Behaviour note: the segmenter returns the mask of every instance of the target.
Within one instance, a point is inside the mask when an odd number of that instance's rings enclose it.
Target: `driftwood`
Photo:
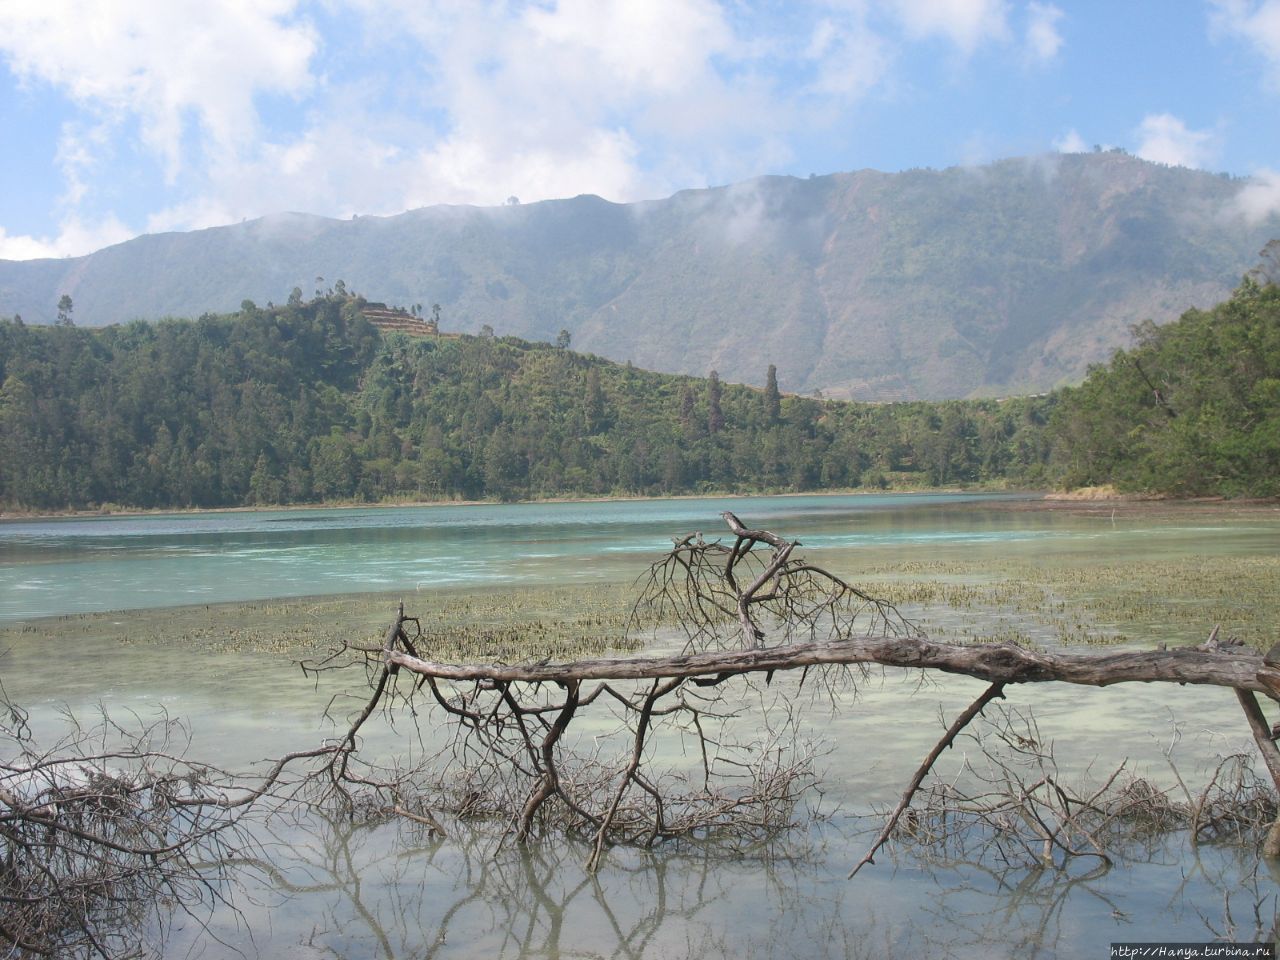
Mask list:
[[[184,757],[187,728],[166,716],[149,724],[123,725],[105,714],[93,728],[74,724],[56,743],[40,745],[33,736],[26,712],[9,700],[0,686],[0,950],[6,956],[111,957],[144,955],[137,944],[148,921],[163,930],[172,908],[185,911],[200,923],[199,910],[231,906],[224,897],[230,859],[251,843],[243,829],[254,806],[266,796],[279,797],[303,781],[287,782],[286,769],[297,762],[331,755],[330,746],[282,757],[262,777],[241,778]]]
[[[553,663],[442,663],[423,655],[401,609],[381,649],[352,650],[365,661],[373,694],[338,750],[342,776],[356,747],[355,731],[380,707],[426,694],[454,725],[454,734],[434,783],[438,803],[462,815],[481,813],[508,817],[514,838],[526,841],[540,825],[579,832],[593,841],[587,868],[593,870],[611,842],[646,844],[727,827],[749,838],[786,826],[811,776],[811,750],[795,736],[794,703],[773,701],[780,717],[760,716],[756,737],[734,742],[726,737],[727,684],[736,680],[764,692],[776,673],[800,671],[800,684],[849,681],[868,664],[945,672],[981,679],[991,685],[950,727],[921,764],[883,831],[853,873],[869,862],[890,836],[941,753],[1009,684],[1057,682],[1099,687],[1132,682],[1212,685],[1235,690],[1276,787],[1280,791],[1280,757],[1254,694],[1280,699],[1280,648],[1264,657],[1215,633],[1199,648],[1126,652],[1103,655],[1031,650],[1007,644],[952,644],[932,641],[893,607],[797,555],[798,542],[748,527],[731,513],[723,514],[733,538],[725,543],[694,534],[675,540],[671,551],[649,569],[633,621],[677,626],[686,639],[680,654]],[[610,754],[597,737],[569,742],[575,719],[601,706],[613,712],[628,746]],[[698,762],[695,775],[657,774],[648,756],[659,733],[675,737]],[[1267,855],[1280,855],[1279,825],[1264,844]]]
[[[348,647],[308,671],[363,664],[369,689],[339,738],[281,758],[259,777],[245,779],[186,760],[169,745],[170,723],[131,734],[110,723],[108,733],[77,731],[50,751],[33,745],[24,714],[0,693],[0,734],[12,755],[0,760],[0,942],[16,953],[112,956],[137,924],[162,902],[187,908],[221,902],[218,881],[202,864],[235,862],[239,826],[254,806],[299,802],[324,812],[335,803],[446,835],[442,811],[464,832],[468,817],[504,817],[518,843],[560,829],[587,840],[586,870],[595,871],[612,844],[651,845],[690,838],[744,848],[770,842],[790,824],[814,780],[814,748],[800,732],[798,691],[832,692],[874,665],[958,674],[987,682],[987,690],[954,719],[917,769],[855,874],[895,835],[917,843],[938,835],[937,822],[968,823],[1006,845],[1040,846],[1039,856],[1105,856],[1101,831],[1135,804],[1174,811],[1149,785],[1122,784],[1131,793],[1104,797],[1118,773],[1093,795],[1071,794],[1048,775],[1024,776],[1016,766],[994,757],[988,794],[961,795],[950,785],[925,786],[935,762],[1011,684],[1053,682],[1100,686],[1130,682],[1211,685],[1234,690],[1272,782],[1280,791],[1280,755],[1256,695],[1280,700],[1280,644],[1264,657],[1214,632],[1197,648],[1093,655],[1004,645],[936,643],[892,607],[799,555],[799,544],[725,514],[731,538],[684,535],[643,577],[632,623],[685,639],[678,654],[556,662],[443,664],[429,658],[418,620],[399,609],[379,647]],[[1209,791],[1178,806],[1170,821],[1188,824],[1192,840],[1275,818],[1274,794],[1219,767]],[[361,752],[365,726],[402,708],[448,723],[449,739],[440,754],[409,766],[371,764]],[[1046,764],[1030,736],[1011,734],[1002,741]],[[1214,799],[1229,779],[1249,815]],[[1266,856],[1280,856],[1279,820],[1262,845]],[[664,762],[659,743],[683,762]],[[924,790],[925,811],[911,807]],[[794,680],[771,685],[779,673]]]
[[[661,657],[580,660],[569,663],[506,664],[454,664],[429,661],[397,650],[387,651],[387,662],[417,674],[443,680],[542,683],[708,677],[772,672],[818,666],[867,664],[947,672],[996,683],[1060,682],[1092,686],[1106,686],[1127,682],[1160,682],[1209,685],[1272,694],[1272,687],[1258,676],[1264,658],[1248,650],[1231,653],[1194,648],[1095,655],[1060,652],[1044,653],[1006,644],[970,645],[939,643],[917,638],[858,637],[740,651],[719,651]]]

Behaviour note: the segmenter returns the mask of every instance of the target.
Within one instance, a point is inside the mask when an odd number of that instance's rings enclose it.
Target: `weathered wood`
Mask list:
[[[1270,698],[1280,700],[1280,643],[1276,643],[1263,657],[1263,666],[1258,670],[1257,678]]]
[[[959,734],[992,700],[1003,696],[1004,684],[998,682],[992,684],[957,717],[918,768],[899,802],[869,850],[848,874],[847,879],[852,879],[864,865],[874,864],[874,856],[889,839],[901,817],[942,752],[950,747]]]
[[[561,788],[555,758],[555,746],[568,727],[579,704],[579,682],[569,679],[566,683],[566,700],[543,738],[538,750],[540,761],[540,775],[529,795],[517,821],[515,834],[517,841],[526,839],[530,831],[534,816],[541,805]],[[517,722],[524,723],[517,711]]]
[[[737,538],[725,564],[723,577],[736,596],[737,614],[742,634],[744,647],[755,649],[766,636],[752,616],[751,606],[758,601],[758,595],[762,587],[777,577],[786,564],[795,546],[799,545],[799,541],[791,542],[765,530],[748,530],[739,518],[730,511],[724,511],[721,515]],[[735,569],[739,561],[748,555],[757,542],[767,543],[774,548],[769,560],[749,586],[744,589],[738,583]]]
[[[652,566],[637,605],[667,623],[673,615],[686,634],[686,651],[681,654],[517,663],[447,663],[422,658],[401,627],[405,620],[402,608],[381,651],[366,650],[382,667],[371,704],[378,702],[398,670],[422,677],[435,699],[458,723],[459,734],[499,773],[491,779],[501,787],[517,840],[527,838],[542,804],[556,797],[574,822],[596,834],[588,869],[594,871],[611,836],[633,841],[687,833],[721,823],[726,809],[751,808],[734,822],[750,829],[771,828],[775,822],[761,791],[711,791],[680,799],[704,807],[670,834],[663,825],[666,794],[641,774],[659,697],[673,697],[661,713],[683,717],[682,732],[700,741],[708,778],[707,745],[716,742],[700,726],[704,709],[679,695],[686,680],[703,690],[736,676],[763,673],[766,683],[777,672],[828,666],[874,665],[950,673],[985,681],[988,689],[958,718],[925,759],[870,852],[854,871],[869,862],[886,841],[940,754],[991,700],[1012,684],[1057,682],[1099,687],[1122,683],[1191,684],[1231,688],[1241,701],[1275,784],[1280,788],[1280,754],[1267,729],[1254,693],[1280,699],[1280,644],[1265,657],[1215,629],[1204,645],[1106,653],[1032,650],[1009,644],[934,642],[886,600],[873,597],[834,574],[796,557],[793,542],[765,530],[751,529],[730,511],[722,515],[734,537],[731,544],[693,534],[677,539],[667,557]],[[629,759],[616,773],[589,764],[575,771],[571,748],[564,781],[556,758],[562,736],[577,711],[606,693],[634,734]],[[652,797],[652,810],[631,809],[619,828],[619,809],[632,785]],[[650,692],[616,689],[613,681],[651,682]],[[565,689],[564,703],[547,703],[547,684]],[[444,695],[438,680],[470,685]],[[1280,823],[1266,845],[1280,854]],[[802,774],[798,764],[785,772],[790,784]],[[507,767],[520,792],[503,785]],[[738,778],[745,761],[728,758]]]
[[[425,826],[432,832],[439,835],[443,839],[448,839],[448,834],[436,819],[428,810],[420,814],[410,811],[400,805],[394,805],[391,809],[392,813]]]
[[[1237,689],[1236,694],[1248,721],[1253,736],[1270,774],[1274,785],[1280,792],[1280,751],[1277,747],[1254,693],[1245,690]],[[1265,856],[1273,858],[1280,857],[1280,817],[1278,817],[1269,830],[1263,844],[1263,852]]]
[[[974,677],[991,683],[1060,682],[1092,686],[1131,682],[1159,682],[1221,686],[1270,694],[1269,687],[1258,679],[1263,657],[1242,647],[1215,652],[1191,648],[1103,654],[1034,651],[1007,644],[967,645],[934,642],[918,638],[877,636],[837,639],[744,650],[716,651],[673,656],[589,659],[563,663],[496,664],[453,664],[426,660],[395,650],[387,651],[387,661],[415,674],[456,681],[541,682],[647,679],[740,674],[795,669],[812,666],[868,664],[934,670]]]

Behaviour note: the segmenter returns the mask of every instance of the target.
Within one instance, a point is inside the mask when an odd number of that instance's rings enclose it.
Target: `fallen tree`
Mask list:
[[[103,713],[95,724],[85,726],[68,714],[66,731],[54,742],[41,743],[33,734],[26,711],[10,701],[0,685],[0,943],[7,957],[161,957],[162,948],[145,942],[148,927],[160,938],[173,911],[185,911],[200,924],[212,909],[226,907],[230,865],[244,850],[256,848],[247,824],[264,799],[310,801],[315,770],[292,773],[296,766],[326,762],[337,754],[337,744],[283,756],[257,777],[238,776],[186,757],[190,731],[179,721],[164,715],[152,721],[121,722]]]
[[[798,542],[747,526],[731,513],[723,514],[732,538],[683,537],[648,571],[632,623],[683,635],[682,650],[664,655],[551,663],[449,663],[433,661],[417,644],[422,632],[401,608],[380,648],[347,647],[309,671],[342,666],[353,653],[367,669],[372,693],[342,742],[342,771],[358,758],[358,730],[378,710],[428,700],[452,725],[448,744],[431,770],[434,804],[459,815],[483,814],[509,818],[512,837],[521,842],[540,826],[583,834],[594,840],[586,868],[594,871],[609,843],[656,843],[728,827],[747,842],[789,824],[794,807],[813,778],[813,749],[797,732],[796,699],[775,693],[753,717],[750,737],[732,737],[728,723],[739,711],[726,692],[732,682],[761,698],[779,672],[798,677],[795,687],[833,691],[873,664],[963,675],[986,681],[989,687],[958,716],[918,768],[880,835],[853,873],[869,862],[893,833],[941,753],[1010,684],[1058,682],[1094,686],[1136,682],[1210,685],[1234,690],[1274,784],[1280,791],[1280,756],[1255,694],[1280,695],[1280,645],[1265,657],[1215,632],[1199,647],[1098,655],[1028,649],[1006,644],[954,644],[932,641],[893,607],[797,554]],[[692,771],[661,761],[655,743],[668,733],[683,756],[693,756]],[[597,719],[590,736],[571,737],[586,715],[608,714],[614,740],[601,736]],[[1280,856],[1279,820],[1263,844],[1267,856]],[[383,789],[401,790],[408,778],[380,782]]]
[[[1256,696],[1280,692],[1280,650],[1263,656],[1216,633],[1197,648],[1096,655],[996,645],[934,642],[893,607],[797,554],[798,544],[724,514],[731,537],[682,536],[644,577],[629,629],[676,650],[649,656],[512,663],[446,663],[430,659],[419,621],[400,609],[377,647],[346,646],[308,672],[363,665],[369,685],[355,714],[328,743],[282,757],[256,778],[236,776],[184,758],[181,727],[167,719],[130,731],[104,717],[99,729],[76,728],[52,747],[35,744],[22,711],[0,693],[0,737],[7,745],[0,763],[0,939],[14,955],[115,956],[143,923],[156,922],[169,909],[220,905],[226,870],[243,860],[245,816],[263,803],[395,818],[441,837],[454,828],[436,814],[505,819],[516,841],[559,829],[588,840],[587,870],[596,870],[610,845],[714,839],[719,850],[757,848],[791,824],[816,780],[817,749],[802,730],[800,694],[834,697],[877,665],[947,673],[985,680],[987,689],[956,717],[917,769],[855,873],[894,835],[918,845],[977,835],[1007,851],[1105,858],[1105,837],[1137,807],[1188,828],[1193,842],[1275,821],[1275,794],[1234,767],[1221,767],[1200,797],[1169,804],[1146,783],[1111,776],[1097,793],[1064,789],[1035,736],[1012,730],[996,738],[1031,758],[1030,768],[994,755],[975,793],[925,784],[936,760],[1010,685],[1055,682],[1099,687],[1132,681],[1229,687],[1238,698],[1273,785],[1280,791],[1280,756]],[[449,730],[443,749],[423,761],[372,760],[363,753],[362,732],[378,716],[394,722],[406,713],[424,725],[443,719]],[[1280,855],[1280,828],[1273,824],[1262,847],[1268,856]],[[922,790],[923,810],[911,809]]]

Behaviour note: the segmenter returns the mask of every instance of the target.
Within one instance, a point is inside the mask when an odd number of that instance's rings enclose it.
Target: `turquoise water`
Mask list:
[[[0,622],[58,614],[339,593],[374,592],[506,583],[545,583],[625,577],[670,544],[670,536],[698,529],[723,530],[720,511],[732,508],[755,524],[772,524],[816,547],[880,542],[1027,536],[1011,528],[989,529],[972,513],[963,530],[945,530],[908,520],[924,508],[956,508],[974,499],[957,495],[915,496],[798,497],[297,510],[0,522]]]
[[[0,623],[63,614],[342,593],[401,591],[506,583],[531,584],[594,581],[629,581],[677,535],[700,530],[713,537],[725,529],[719,513],[729,508],[749,522],[801,540],[808,551],[839,551],[855,559],[956,556],[995,551],[1006,557],[1148,556],[1162,551],[1209,552],[1259,548],[1280,542],[1280,523],[1206,523],[1202,514],[1151,522],[1008,508],[1031,497],[1023,495],[899,494],[304,510],[137,516],[0,522]]]
[[[1110,941],[1211,940],[1229,928],[1242,940],[1263,934],[1276,915],[1275,879],[1248,850],[1228,845],[1194,850],[1177,834],[1140,845],[1108,870],[1088,861],[1063,869],[1009,869],[992,857],[965,863],[889,850],[853,881],[844,880],[881,823],[853,815],[888,808],[943,726],[983,685],[961,677],[928,682],[906,671],[873,672],[856,697],[806,703],[803,724],[821,752],[821,791],[812,795],[818,816],[770,844],[743,851],[698,842],[610,852],[598,876],[583,873],[584,845],[559,836],[523,848],[503,836],[500,824],[452,822],[449,840],[428,840],[401,825],[362,826],[315,816],[276,826],[258,838],[272,872],[248,875],[230,894],[238,910],[173,920],[165,956],[237,957],[664,958],[1104,957]],[[1170,556],[1273,553],[1280,544],[1280,515],[1166,508],[1149,515],[1031,509],[1027,496],[869,495],[223,513],[0,523],[0,623],[70,613],[308,595],[508,583],[627,582],[685,531],[719,532],[722,509],[793,538],[847,569],[887,561],[996,557],[1059,563]],[[237,768],[334,735],[321,719],[335,687],[307,683],[287,660],[260,654],[213,654],[185,645],[91,645],[74,652],[94,669],[70,671],[58,653],[56,626],[15,638],[0,660],[6,692],[31,708],[38,732],[55,729],[64,704],[82,716],[100,702],[114,713],[151,717],[160,709],[192,723],[192,755]],[[1009,690],[1012,705],[1036,711],[1044,736],[1056,739],[1065,777],[1088,779],[1124,760],[1146,777],[1169,780],[1164,748],[1177,738],[1179,768],[1195,791],[1224,753],[1254,749],[1229,691],[1142,684],[1104,690],[1034,685]],[[969,748],[962,744],[944,758],[953,772]],[[371,743],[406,735],[370,726]],[[781,679],[768,692],[791,696]],[[748,730],[758,715],[743,707]]]

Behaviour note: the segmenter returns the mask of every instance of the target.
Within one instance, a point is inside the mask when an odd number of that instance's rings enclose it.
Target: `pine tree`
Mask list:
[[[63,294],[60,298],[57,305],[57,326],[73,327],[75,325],[72,318],[73,304],[72,298],[67,294]]]
[[[725,420],[721,407],[722,388],[717,371],[713,370],[709,373],[707,393],[708,397],[708,432],[714,435],[724,428]]]
[[[781,416],[781,395],[778,387],[776,367],[770,363],[767,372],[767,380],[764,395],[765,414],[767,422],[772,425],[778,422]]]

